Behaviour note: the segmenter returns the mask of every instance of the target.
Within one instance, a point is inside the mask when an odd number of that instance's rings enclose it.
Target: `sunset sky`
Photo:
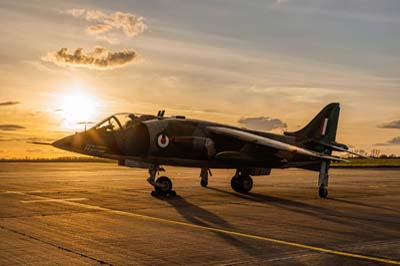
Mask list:
[[[158,109],[166,109],[166,115],[181,115],[281,133],[285,130],[295,130],[307,123],[329,102],[340,102],[342,106],[337,141],[349,144],[355,148],[369,150],[376,148],[387,154],[400,154],[400,0],[272,0],[252,1],[232,0],[210,1],[206,0],[112,1],[23,1],[10,1],[2,0],[0,6],[0,158],[19,157],[53,157],[73,155],[50,147],[28,144],[29,141],[51,141],[84,128],[79,122],[95,122],[115,112],[157,113]]]

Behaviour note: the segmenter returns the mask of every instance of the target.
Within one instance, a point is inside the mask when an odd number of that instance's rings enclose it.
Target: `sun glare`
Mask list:
[[[93,121],[95,114],[97,102],[95,97],[81,92],[75,92],[70,94],[65,94],[61,96],[57,111],[61,115],[62,121],[62,127],[70,129],[77,129],[82,128],[86,125],[93,123]]]

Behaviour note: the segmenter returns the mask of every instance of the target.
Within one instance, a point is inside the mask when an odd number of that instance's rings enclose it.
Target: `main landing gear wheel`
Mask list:
[[[208,185],[208,180],[202,179],[201,179],[200,183],[202,187],[207,187]]]
[[[252,178],[248,175],[244,176],[234,176],[231,180],[231,186],[234,191],[241,193],[246,193],[250,191],[251,190],[253,186],[253,182]]]
[[[326,187],[322,186],[320,187],[319,188],[319,197],[323,198],[327,198],[328,194],[328,189]]]
[[[158,178],[157,177],[156,184],[154,187],[156,189],[152,193],[153,196],[157,196],[160,195],[168,197],[172,197],[176,195],[176,192],[172,190],[173,186],[172,181],[166,176],[162,176]]]

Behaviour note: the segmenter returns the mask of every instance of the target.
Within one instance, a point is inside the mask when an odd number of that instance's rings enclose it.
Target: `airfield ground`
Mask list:
[[[0,163],[0,265],[218,265],[387,265],[400,264],[400,169],[332,169],[329,190],[329,199],[318,199],[316,187],[317,173],[295,169],[273,171],[271,176],[254,178],[255,185],[251,194],[243,195],[231,191],[229,182],[233,171],[215,170],[207,188],[199,187],[198,169],[166,167],[166,174],[172,178],[178,196],[172,199],[161,199],[150,196],[151,187],[146,183],[147,172],[103,163]]]

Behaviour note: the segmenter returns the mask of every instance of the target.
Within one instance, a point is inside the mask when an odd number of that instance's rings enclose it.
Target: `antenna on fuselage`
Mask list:
[[[157,114],[157,117],[160,118],[164,117],[165,111],[166,110],[159,110]]]

